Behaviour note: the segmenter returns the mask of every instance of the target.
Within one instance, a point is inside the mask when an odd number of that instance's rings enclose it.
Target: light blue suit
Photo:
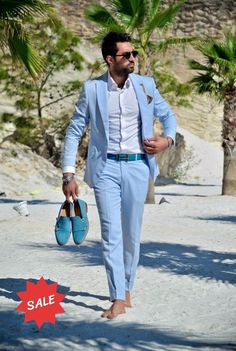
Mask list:
[[[146,197],[149,175],[154,181],[158,173],[158,167],[155,160],[155,155],[147,155],[146,161],[116,161],[107,159],[109,136],[108,93],[108,73],[97,78],[86,82],[84,86],[66,134],[64,150],[64,168],[74,166],[79,141],[86,127],[90,124],[90,137],[87,161],[84,179],[90,187],[94,188],[96,200],[100,217],[102,235],[103,253],[108,279],[111,300],[118,299],[124,299],[125,291],[132,289],[139,256],[140,236],[144,202]],[[133,73],[129,75],[135,91],[140,111],[142,140],[153,136],[153,118],[158,116],[163,126],[165,135],[175,140],[176,126],[175,116],[168,104],[160,95],[152,78],[138,75]]]

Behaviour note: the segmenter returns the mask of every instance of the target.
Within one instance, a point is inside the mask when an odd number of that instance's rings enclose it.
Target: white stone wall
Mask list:
[[[177,16],[173,31],[177,34],[181,33],[189,35],[218,35],[227,28],[235,27],[236,23],[236,0],[187,0]],[[88,0],[71,0],[59,2],[54,0],[50,0],[51,3],[58,8],[67,25],[82,37],[87,38],[91,38],[94,34],[95,29],[93,24],[84,19],[84,11],[87,5],[95,1]],[[176,3],[176,0],[164,0],[163,5]],[[96,1],[98,3],[109,3],[109,1],[100,1]]]

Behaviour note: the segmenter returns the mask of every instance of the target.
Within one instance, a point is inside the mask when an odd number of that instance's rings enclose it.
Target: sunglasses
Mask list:
[[[114,56],[121,56],[128,60],[130,59],[131,55],[135,58],[137,57],[138,53],[138,51],[134,51],[136,50],[129,52],[125,52],[121,54],[117,55]]]

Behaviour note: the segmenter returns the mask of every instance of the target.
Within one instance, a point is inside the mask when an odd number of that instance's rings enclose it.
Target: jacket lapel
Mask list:
[[[143,138],[144,138],[151,135],[146,135],[148,130],[149,130],[147,123],[148,123],[148,119],[144,117],[148,115],[149,114],[151,113],[147,111],[148,102],[147,100],[145,84],[143,82],[140,78],[140,76],[134,74],[130,74],[130,76],[129,76],[133,84],[136,95],[138,102],[140,113],[142,124],[142,134]]]
[[[107,139],[108,139],[109,127],[108,113],[108,109],[107,92],[108,92],[107,85],[107,73],[103,75],[96,81],[96,90],[97,100],[101,118],[103,123]]]

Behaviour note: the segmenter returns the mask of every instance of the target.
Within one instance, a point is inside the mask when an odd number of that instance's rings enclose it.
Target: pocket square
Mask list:
[[[147,103],[150,104],[152,102],[153,98],[152,96],[148,95],[145,88],[143,84],[141,82],[142,89],[143,87],[144,94],[145,94],[147,99]]]

